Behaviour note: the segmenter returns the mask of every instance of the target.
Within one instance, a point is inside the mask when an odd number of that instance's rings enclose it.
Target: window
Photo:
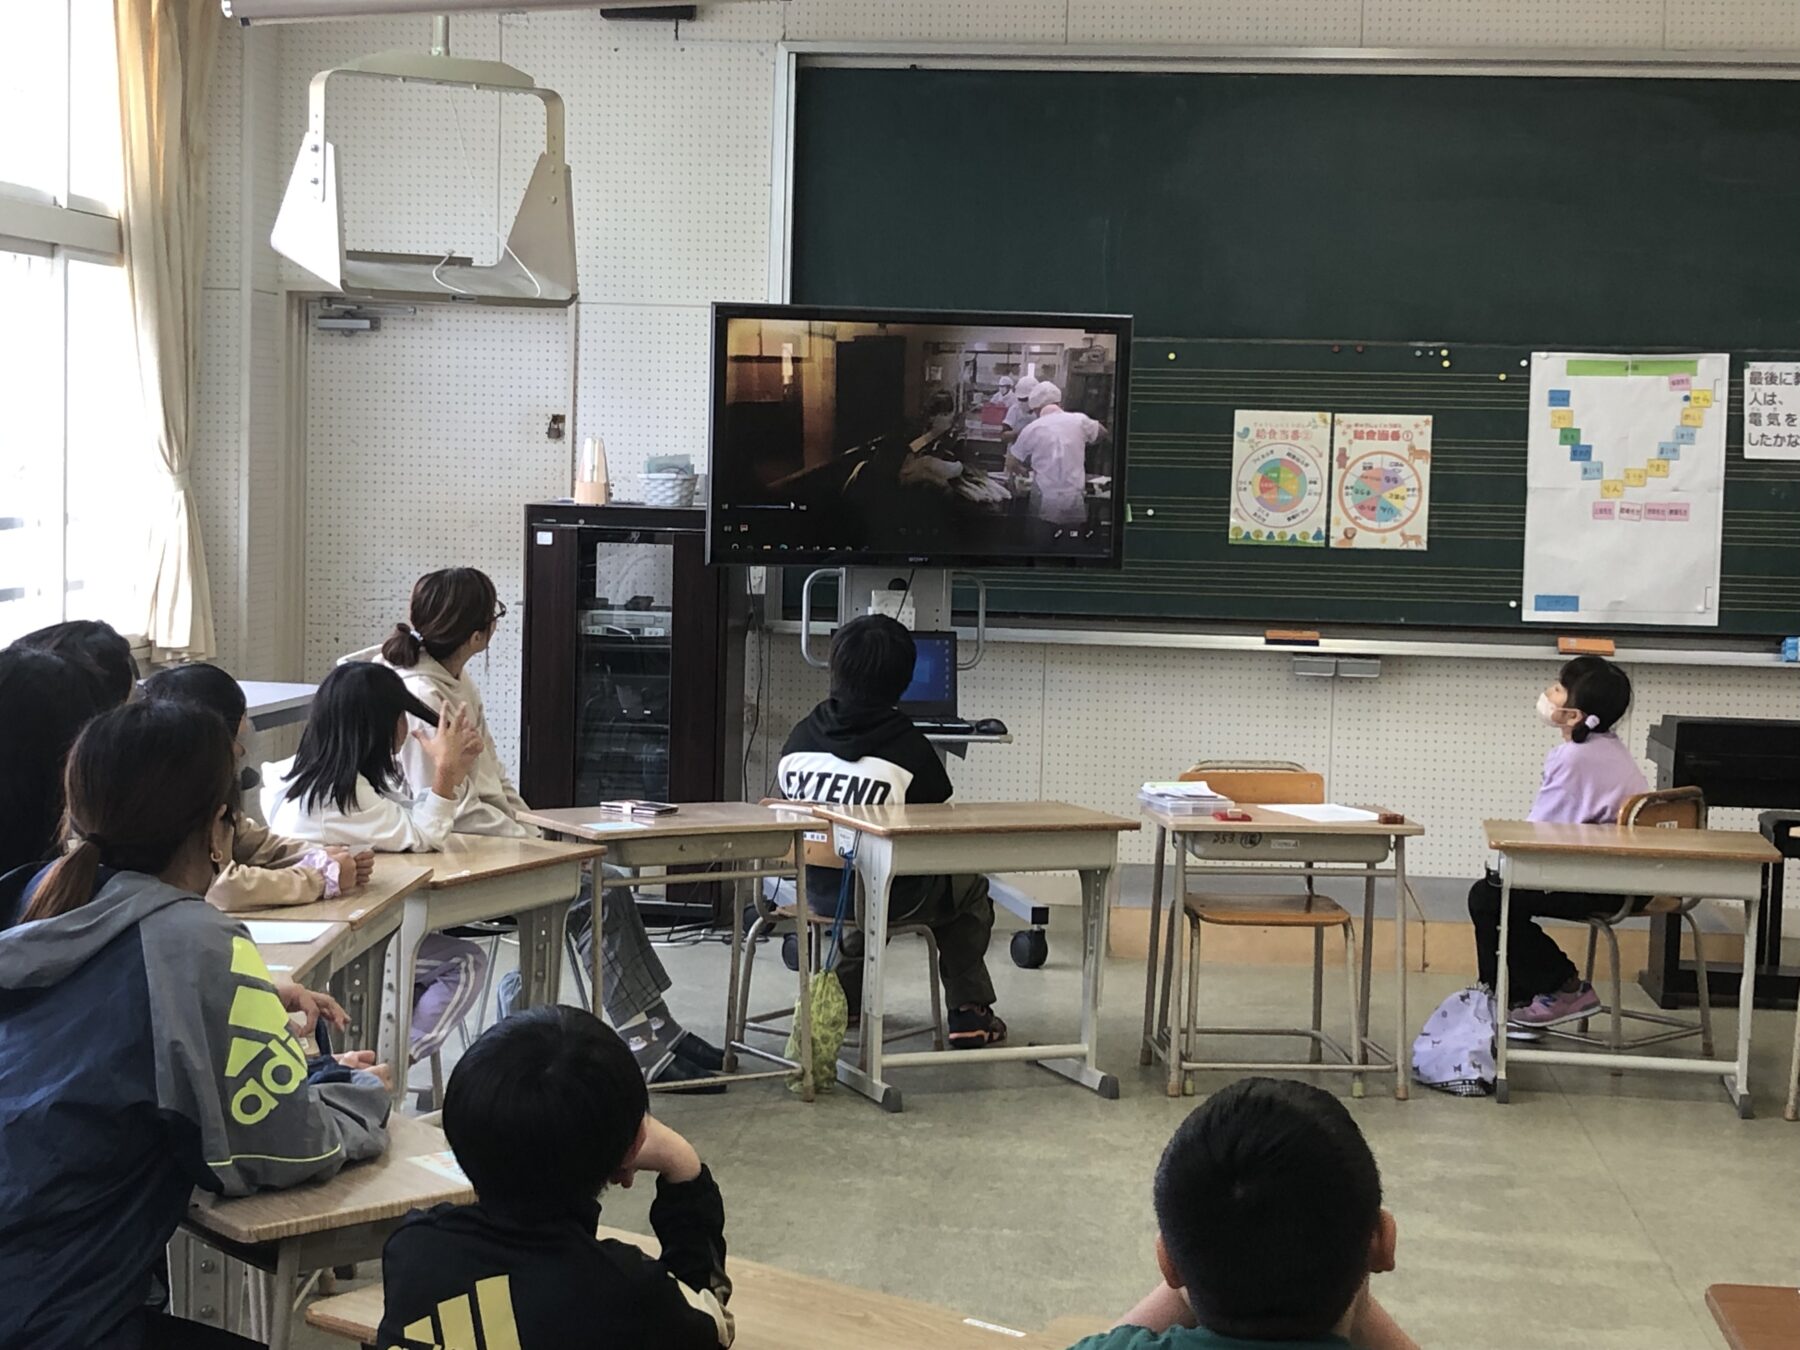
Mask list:
[[[13,129],[0,138],[0,428],[0,643],[63,618],[100,617],[129,632],[141,626],[140,580],[147,536],[135,507],[149,483],[140,452],[144,431],[128,289],[119,252],[118,204],[123,174],[111,0],[33,0],[0,7],[0,125]]]

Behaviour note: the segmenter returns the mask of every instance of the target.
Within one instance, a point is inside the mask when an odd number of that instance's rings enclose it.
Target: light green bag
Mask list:
[[[811,975],[808,993],[810,1007],[812,1050],[812,1072],[816,1091],[829,1091],[835,1086],[837,1057],[847,1036],[849,1015],[847,997],[835,970],[824,970]],[[802,1057],[797,1016],[784,1050],[788,1059],[798,1062]],[[796,1071],[788,1080],[790,1091],[801,1091],[801,1075]]]
[[[842,930],[854,880],[855,850],[843,855],[845,862],[829,945],[822,968],[810,977],[807,995],[810,1011],[813,1079],[816,1091],[830,1091],[836,1084],[836,1063],[848,1031],[849,1011],[847,998],[836,971],[841,949]],[[808,941],[805,914],[804,867],[796,881],[797,941]],[[798,1005],[785,1049],[786,1059],[800,1062]],[[800,1093],[802,1075],[797,1071],[788,1078],[789,1090]]]

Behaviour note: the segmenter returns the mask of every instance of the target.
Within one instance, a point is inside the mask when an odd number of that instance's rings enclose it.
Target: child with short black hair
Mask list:
[[[38,629],[15,640],[14,647],[52,652],[74,663],[89,684],[100,712],[130,701],[136,686],[139,672],[128,640],[109,624],[96,620],[72,620]]]
[[[1082,1340],[1074,1350],[1339,1350],[1418,1350],[1370,1294],[1369,1276],[1394,1269],[1397,1226],[1384,1207],[1378,1166],[1360,1131],[1339,1099],[1309,1084],[1249,1077],[1212,1096],[1181,1124],[1165,1150],[1155,1177],[1156,1255],[1164,1282],[1110,1332]]]
[[[478,1038],[457,1064],[446,1090],[442,1124],[458,1161],[478,1194],[476,1203],[414,1214],[388,1239],[383,1258],[385,1305],[378,1344],[398,1350],[425,1350],[445,1344],[439,1329],[453,1318],[513,1328],[516,1350],[559,1350],[578,1341],[587,1350],[714,1350],[733,1344],[720,1191],[689,1142],[648,1114],[648,1093],[636,1061],[620,1037],[586,1010],[548,1005],[507,1017]],[[629,1187],[639,1171],[659,1176],[649,1220],[662,1249],[658,1260],[627,1243],[596,1238],[600,1193],[609,1182]]]
[[[830,695],[790,732],[776,771],[780,795],[793,801],[879,805],[886,803],[930,804],[948,801],[953,790],[945,768],[925,736],[896,705],[912,679],[917,652],[912,634],[893,617],[867,614],[840,627],[833,636],[830,652]],[[928,924],[936,939],[949,1016],[949,1040],[955,1048],[979,1048],[1004,1041],[1007,1026],[994,1012],[995,991],[985,960],[995,916],[986,876],[896,877],[890,892],[889,922]],[[816,913],[835,913],[841,874],[828,868],[808,868],[805,876],[809,907]],[[860,1007],[861,933],[845,934],[838,971],[852,1009]]]
[[[1537,700],[1538,716],[1561,733],[1561,742],[1549,752],[1529,821],[1574,824],[1613,824],[1624,801],[1649,788],[1636,758],[1613,729],[1630,708],[1633,687],[1625,671],[1605,658],[1589,655],[1569,660]],[[1513,890],[1508,959],[1508,1022],[1529,1030],[1587,1017],[1600,1010],[1601,1000],[1559,945],[1534,920],[1537,916],[1582,920],[1591,914],[1616,910],[1618,898],[1576,894]],[[1480,984],[1493,991],[1498,981],[1501,881],[1491,866],[1485,877],[1472,885],[1467,903],[1474,926]]]

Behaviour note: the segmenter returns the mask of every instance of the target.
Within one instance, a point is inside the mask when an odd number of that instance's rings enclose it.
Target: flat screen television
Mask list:
[[[1129,317],[909,311],[722,304],[713,306],[713,380],[708,507],[708,561],[721,564],[1119,567],[1122,553],[1131,323]],[[1038,406],[1016,396],[1019,385],[1036,386]]]

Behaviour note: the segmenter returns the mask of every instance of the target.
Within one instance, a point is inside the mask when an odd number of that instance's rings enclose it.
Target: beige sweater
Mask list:
[[[306,904],[322,899],[326,889],[325,875],[315,867],[297,865],[304,854],[316,844],[272,833],[268,828],[240,815],[236,820],[230,859],[207,892],[207,900],[222,911],[232,913]]]

